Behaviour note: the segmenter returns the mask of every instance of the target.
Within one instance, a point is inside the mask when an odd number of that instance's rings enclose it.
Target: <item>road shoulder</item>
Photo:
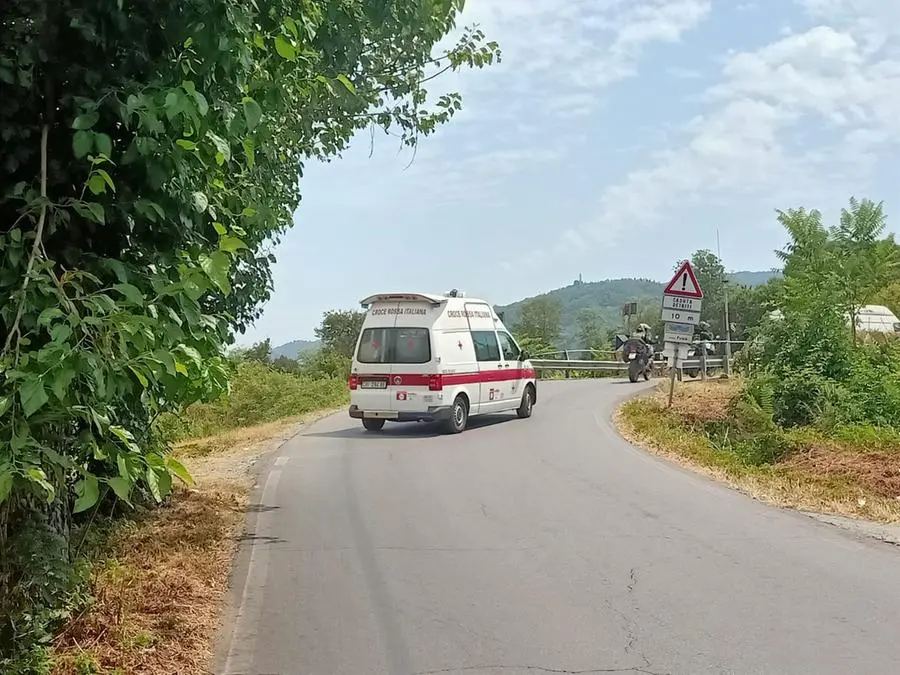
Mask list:
[[[786,437],[791,449],[773,461],[761,461],[758,457],[742,455],[743,448],[736,445],[729,403],[739,393],[740,382],[689,383],[681,387],[671,409],[667,408],[664,392],[658,391],[635,397],[619,405],[613,415],[613,425],[624,439],[634,445],[771,505],[797,510],[818,520],[891,543],[900,544],[900,494],[894,494],[891,481],[896,450],[826,442],[807,431],[791,433]]]
[[[215,673],[217,646],[230,630],[237,607],[234,601],[235,588],[242,586],[242,535],[257,515],[250,507],[281,446],[313,423],[338,411],[333,409],[181,443],[174,450],[193,476],[194,485],[178,487],[162,507],[132,514],[116,522],[95,556],[91,556],[90,593],[93,599],[82,612],[67,623],[55,641],[53,675],[75,675],[84,672],[139,672],[153,675],[176,672],[188,675]]]

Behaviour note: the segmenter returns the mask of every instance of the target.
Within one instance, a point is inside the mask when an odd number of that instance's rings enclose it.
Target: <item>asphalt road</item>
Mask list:
[[[234,594],[239,607],[222,639],[217,674],[368,675],[598,673],[883,675],[900,672],[900,550],[795,513],[768,507],[635,449],[618,438],[608,421],[616,403],[637,385],[588,380],[562,383],[541,382],[534,418],[503,417],[477,421],[460,436],[441,436],[428,426],[388,426],[382,435],[365,435],[359,424],[341,415],[321,421],[282,447],[271,461],[238,563]]]

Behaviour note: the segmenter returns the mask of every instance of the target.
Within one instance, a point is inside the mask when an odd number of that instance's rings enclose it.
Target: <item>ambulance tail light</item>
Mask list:
[[[348,379],[348,385],[350,390],[353,391],[358,388],[359,380],[358,376],[355,374],[351,374]]]
[[[442,391],[443,387],[442,374],[430,374],[428,380],[428,387],[429,391]]]

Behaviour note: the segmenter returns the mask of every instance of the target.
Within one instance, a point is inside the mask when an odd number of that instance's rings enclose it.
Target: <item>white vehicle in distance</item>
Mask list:
[[[482,300],[467,298],[456,290],[444,295],[417,293],[381,293],[366,298],[360,303],[367,310],[352,362],[349,386],[351,395],[350,416],[360,420],[367,431],[380,431],[386,422],[440,421],[450,433],[463,432],[471,416],[515,410],[520,418],[530,417],[537,399],[535,370],[490,305]]]

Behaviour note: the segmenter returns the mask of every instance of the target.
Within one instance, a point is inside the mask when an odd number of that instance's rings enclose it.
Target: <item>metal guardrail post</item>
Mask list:
[[[701,347],[700,351],[701,373],[701,380],[705,381],[708,375],[707,370],[707,364],[706,351],[705,347]]]

